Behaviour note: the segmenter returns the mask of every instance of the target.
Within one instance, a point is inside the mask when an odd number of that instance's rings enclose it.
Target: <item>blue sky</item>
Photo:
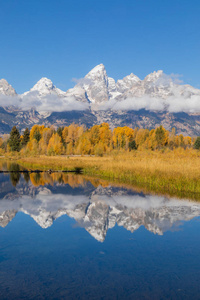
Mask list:
[[[71,78],[82,78],[96,65],[101,63],[105,65],[108,75],[117,80],[133,72],[142,79],[149,73],[162,68],[166,74],[176,73],[182,75],[184,82],[200,88],[200,1],[194,0],[105,0],[98,1],[94,0],[46,0],[7,0],[0,3],[0,78],[5,78],[20,93],[30,89],[41,77],[49,77],[57,87],[66,90],[74,85]]]

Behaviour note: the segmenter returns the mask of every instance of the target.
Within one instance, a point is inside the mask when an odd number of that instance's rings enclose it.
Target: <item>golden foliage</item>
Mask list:
[[[50,138],[49,143],[47,149],[47,153],[50,155],[61,155],[62,153],[62,147],[63,147],[61,142],[61,138],[57,133],[53,133],[52,137]]]
[[[139,151],[150,150],[163,150],[168,149],[172,150],[180,147],[185,149],[192,148],[196,138],[176,134],[175,128],[172,128],[171,132],[167,130],[161,125],[159,127],[150,130],[146,129],[139,129],[137,128],[133,129],[127,126],[121,127],[117,127],[112,131],[109,126],[109,124],[105,122],[99,125],[95,125],[88,130],[84,126],[73,123],[70,125],[60,129],[57,133],[55,129],[52,125],[50,128],[43,125],[34,125],[30,131],[30,142],[22,148],[21,155],[59,155],[63,154],[72,155],[92,155],[101,156],[112,153],[114,151],[130,151],[137,148]],[[4,147],[5,150],[7,144],[7,152],[11,151],[5,138],[0,138],[0,148]]]

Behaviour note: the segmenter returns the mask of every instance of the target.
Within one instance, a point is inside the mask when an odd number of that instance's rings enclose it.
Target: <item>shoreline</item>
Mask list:
[[[93,157],[83,156],[79,157],[75,156],[42,156],[20,158],[12,160],[27,168],[46,170],[66,171],[78,169],[82,169],[82,174],[115,182],[128,184],[145,190],[145,191],[174,196],[191,198],[196,200],[200,200],[200,153],[194,154],[193,152],[189,154],[184,152],[177,154],[173,152],[164,153],[158,152],[141,152],[137,151],[135,152],[119,153],[115,155],[109,155],[102,157]]]

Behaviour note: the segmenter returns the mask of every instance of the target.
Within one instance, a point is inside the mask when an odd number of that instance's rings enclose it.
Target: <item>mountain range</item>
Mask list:
[[[77,81],[76,85],[72,88],[65,92],[56,87],[49,78],[42,78],[28,91],[20,95],[18,95],[13,87],[4,79],[0,79],[0,134],[7,133],[11,130],[13,125],[17,125],[21,131],[26,127],[30,127],[35,124],[43,124],[47,126],[54,125],[55,127],[62,126],[66,126],[73,122],[84,124],[89,127],[104,122],[108,122],[112,128],[119,126],[129,126],[133,128],[137,127],[150,129],[162,124],[166,129],[171,130],[174,126],[179,134],[190,135],[200,135],[200,90],[188,85],[182,84],[176,75],[167,75],[161,70],[152,73],[148,75],[142,80],[132,73],[120,80],[115,81],[112,77],[108,77],[104,64],[100,64],[94,68],[83,78]]]

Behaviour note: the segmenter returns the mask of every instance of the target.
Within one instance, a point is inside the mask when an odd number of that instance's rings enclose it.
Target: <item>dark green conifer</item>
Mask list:
[[[62,133],[64,129],[64,127],[58,127],[57,132],[60,137],[62,137]]]
[[[39,142],[41,138],[41,132],[40,134],[39,130],[36,130],[33,137],[34,137],[34,140],[35,138],[38,143],[39,143]]]
[[[19,153],[20,149],[20,135],[19,130],[15,127],[17,126],[14,126],[11,131],[10,133],[9,144],[12,152],[13,151],[18,151]]]
[[[22,146],[26,146],[27,142],[28,143],[30,139],[30,132],[28,128],[26,128],[24,132],[22,142]]]

